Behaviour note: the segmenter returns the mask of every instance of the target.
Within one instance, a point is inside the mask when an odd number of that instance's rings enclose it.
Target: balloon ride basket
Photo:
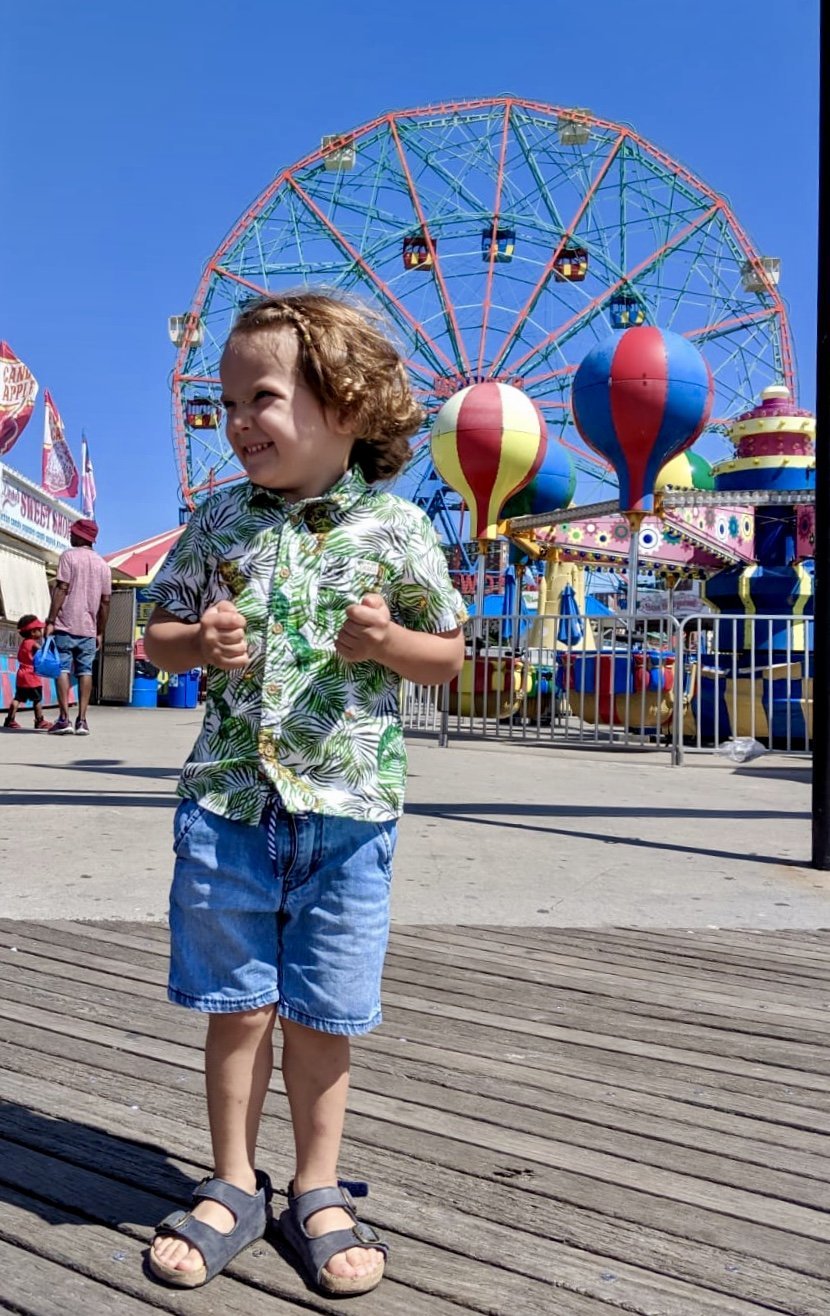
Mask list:
[[[448,713],[462,717],[478,717],[505,721],[521,710],[528,685],[530,670],[523,660],[512,656],[492,658],[482,655],[466,656],[461,673],[448,684]],[[438,706],[443,708],[444,691],[442,687]]]
[[[586,724],[657,736],[671,726],[675,703],[675,655],[656,650],[630,653],[594,653],[562,655],[562,683],[569,699],[571,713]]]

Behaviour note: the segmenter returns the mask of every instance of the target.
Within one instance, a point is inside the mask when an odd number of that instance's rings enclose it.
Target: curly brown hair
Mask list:
[[[369,308],[331,293],[298,289],[257,298],[246,306],[233,326],[228,341],[285,326],[293,327],[299,344],[298,371],[321,405],[336,411],[340,420],[352,424],[356,437],[350,456],[350,466],[359,466],[368,483],[386,480],[399,473],[411,456],[409,438],[422,426],[425,412],[415,399],[402,359],[384,330],[382,318]]]

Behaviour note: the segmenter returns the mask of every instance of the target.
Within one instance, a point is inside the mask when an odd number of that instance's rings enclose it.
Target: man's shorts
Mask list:
[[[61,672],[78,676],[91,675],[97,650],[96,637],[75,636],[65,632],[55,631],[54,638],[61,663]]]
[[[366,822],[311,813],[290,814],[276,801],[258,826],[230,821],[186,799],[178,807],[174,822],[175,869],[170,901],[171,958],[168,995],[173,1002],[197,1010],[219,1013],[248,1011],[276,1003],[280,1016],[323,1032],[351,1035],[367,1032],[381,1022],[380,984],[388,937],[391,872],[397,829],[395,822]]]
[[[43,698],[42,689],[40,686],[35,687],[16,685],[14,697],[15,701],[19,703],[25,704],[31,701],[36,710]]]

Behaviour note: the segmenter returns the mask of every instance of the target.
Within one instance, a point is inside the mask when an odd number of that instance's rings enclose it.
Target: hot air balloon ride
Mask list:
[[[545,421],[538,406],[518,388],[495,381],[486,381],[464,387],[440,408],[432,428],[431,446],[434,465],[447,484],[464,499],[470,519],[471,537],[480,542],[476,594],[476,612],[480,617],[483,601],[485,554],[488,542],[498,538],[499,514],[505,502],[530,482],[541,467],[547,451],[547,433]]]
[[[619,507],[631,526],[631,554],[629,566],[629,614],[635,615],[639,530],[643,517],[654,509],[655,484],[663,466],[694,443],[709,419],[714,393],[713,375],[699,350],[687,338],[652,325],[631,327],[602,341],[586,355],[576,372],[572,392],[573,418],[584,441],[610,463],[619,479]]]

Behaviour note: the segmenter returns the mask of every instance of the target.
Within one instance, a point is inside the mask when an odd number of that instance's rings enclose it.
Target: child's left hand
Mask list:
[[[346,620],[335,642],[335,651],[348,663],[370,660],[382,661],[382,655],[392,621],[388,606],[380,594],[366,594],[359,604],[353,604],[346,608]]]

